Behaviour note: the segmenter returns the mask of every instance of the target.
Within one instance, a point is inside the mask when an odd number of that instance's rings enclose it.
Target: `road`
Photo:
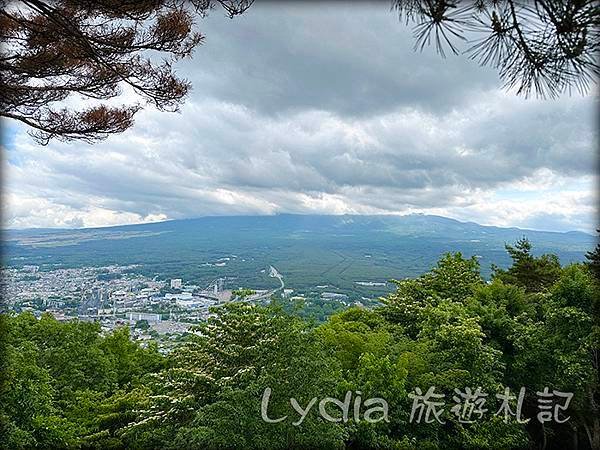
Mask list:
[[[270,267],[269,265],[269,277],[276,278],[280,281],[281,286],[273,291],[273,293],[277,291],[278,290],[283,290],[285,286],[285,284],[283,280],[283,276],[279,273],[277,269],[271,265]]]

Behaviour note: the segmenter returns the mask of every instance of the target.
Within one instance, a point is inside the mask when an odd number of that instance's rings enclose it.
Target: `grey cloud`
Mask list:
[[[45,160],[38,151],[35,155],[35,168],[44,173],[21,181],[52,199],[79,208],[91,197],[105,199],[103,204],[141,214],[156,212],[194,214],[244,210],[244,206],[227,205],[214,198],[212,191],[218,189],[247,192],[270,203],[274,191],[286,191],[311,195],[318,193],[348,197],[347,191],[362,189],[362,194],[350,198],[352,202],[384,210],[395,210],[401,206],[440,207],[448,204],[450,192],[456,198],[478,189],[490,189],[505,183],[515,182],[544,167],[560,173],[584,175],[590,173],[590,141],[563,142],[561,134],[546,130],[536,121],[537,105],[530,103],[518,114],[524,126],[512,117],[513,108],[507,107],[489,117],[475,114],[468,108],[445,118],[405,110],[359,120],[339,118],[329,113],[301,113],[278,119],[261,116],[254,111],[210,101],[188,105],[180,116],[165,116],[155,112],[144,112],[143,127],[96,146],[58,144]],[[590,134],[590,125],[574,114],[572,120],[563,122],[560,126],[580,135]],[[509,124],[510,132],[493,132],[495,122]],[[147,141],[144,145],[131,144],[137,134]],[[288,210],[289,204],[276,202],[278,210]],[[555,153],[536,150],[554,145]],[[502,101],[495,101],[488,106],[502,107]],[[483,141],[487,129],[491,142]],[[259,212],[255,204],[248,212]],[[556,121],[567,119],[558,113]],[[242,124],[228,132],[232,124]],[[161,138],[167,129],[169,138]],[[571,100],[585,105],[585,100]]]
[[[141,113],[134,128],[97,145],[53,143],[42,151],[19,132],[10,151],[18,156],[8,171],[7,191],[24,198],[42,198],[73,213],[73,226],[84,220],[74,212],[93,207],[145,216],[163,214],[172,219],[214,214],[268,214],[280,212],[348,212],[363,213],[400,212],[421,208],[443,209],[459,216],[461,207],[475,218],[496,189],[510,186],[547,169],[558,178],[575,179],[592,176],[596,169],[594,150],[598,140],[594,125],[596,97],[567,97],[551,102],[521,99],[499,91],[496,75],[458,56],[442,60],[431,50],[413,54],[410,32],[383,3],[349,5],[339,2],[322,4],[259,4],[234,21],[213,13],[198,24],[208,38],[192,60],[178,67],[182,74],[193,82],[194,92],[180,114],[159,113],[150,109]],[[585,221],[565,211],[573,206],[567,203],[552,224],[581,227]],[[532,214],[531,225],[544,223]]]
[[[205,44],[198,49],[194,60],[184,69],[195,86],[194,95],[202,97],[207,94],[226,101],[243,104],[261,113],[273,115],[307,109],[332,111],[338,114],[362,117],[395,109],[398,104],[412,104],[430,110],[447,110],[461,101],[467,92],[482,91],[497,85],[497,76],[492,70],[480,68],[464,56],[450,56],[444,61],[430,48],[419,54],[414,54],[412,32],[384,2],[324,2],[317,5],[303,2],[258,2],[243,15],[231,20],[216,12],[199,22],[199,28],[206,37]]]

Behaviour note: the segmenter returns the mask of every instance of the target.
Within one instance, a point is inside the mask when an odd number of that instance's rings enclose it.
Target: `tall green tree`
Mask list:
[[[514,247],[506,243],[505,247],[512,260],[512,265],[506,270],[501,269],[497,266],[493,266],[493,278],[498,279],[506,283],[522,287],[528,292],[539,292],[550,287],[560,277],[561,271],[560,263],[557,256],[552,254],[545,254],[538,257],[534,256],[532,252],[532,246],[528,239],[524,237],[517,241]]]
[[[75,321],[63,323],[46,314],[37,319],[28,312],[17,316],[3,315],[7,327],[6,336],[3,373],[5,384],[0,401],[0,448],[27,449],[38,448],[49,449],[72,448],[122,448],[124,444],[115,433],[118,427],[111,425],[120,417],[121,427],[133,419],[133,407],[128,409],[123,406],[129,392],[143,392],[143,378],[164,367],[164,359],[158,352],[155,345],[144,349],[131,340],[127,329],[121,328],[103,337],[98,324]]]
[[[208,321],[191,340],[171,356],[169,366],[152,384],[151,406],[145,410],[138,420],[123,430],[124,438],[133,445],[145,448],[257,448],[343,448],[343,432],[338,424],[323,421],[314,412],[306,417],[301,426],[292,425],[299,417],[290,404],[290,399],[295,398],[304,408],[313,397],[323,398],[335,393],[339,372],[334,360],[327,356],[324,348],[304,321],[276,310],[243,303],[232,303],[215,309],[215,316]],[[287,418],[276,423],[269,423],[262,419],[261,402],[266,388],[272,389],[268,407],[268,417],[274,419]]]
[[[596,246],[594,250],[586,253],[587,265],[597,281],[600,282],[600,241]],[[597,229],[597,231],[600,237],[600,229]]]

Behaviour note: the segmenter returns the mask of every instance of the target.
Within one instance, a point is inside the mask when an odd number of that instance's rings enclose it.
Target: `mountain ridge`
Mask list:
[[[497,225],[489,225],[483,224],[473,221],[464,221],[450,217],[432,214],[413,213],[409,214],[374,214],[370,215],[354,214],[306,214],[280,213],[282,214],[262,215],[226,215],[204,216],[189,218],[175,219],[153,222],[145,222],[130,224],[124,224],[95,227],[65,228],[55,227],[25,228],[6,228],[1,231],[13,234],[16,233],[33,233],[37,232],[44,233],[83,231],[110,230],[115,229],[139,227],[150,227],[162,224],[173,224],[183,222],[197,222],[205,220],[219,219],[270,218],[340,218],[373,219],[393,219],[416,218],[439,219],[451,223],[463,225],[468,225],[499,230],[505,230],[540,233],[550,233],[562,235],[567,234],[578,234],[593,237],[593,234],[578,230],[559,231],[557,230],[543,230],[528,228],[514,227],[516,226],[505,227]]]

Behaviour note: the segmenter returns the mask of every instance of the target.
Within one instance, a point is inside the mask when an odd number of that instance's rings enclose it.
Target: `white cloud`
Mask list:
[[[129,212],[111,210],[94,206],[76,209],[41,198],[35,197],[24,197],[9,193],[6,199],[9,205],[7,221],[14,228],[30,228],[34,227],[51,228],[57,227],[61,228],[100,227],[127,224],[154,222],[166,220],[167,216],[163,214],[149,214],[145,216]]]

